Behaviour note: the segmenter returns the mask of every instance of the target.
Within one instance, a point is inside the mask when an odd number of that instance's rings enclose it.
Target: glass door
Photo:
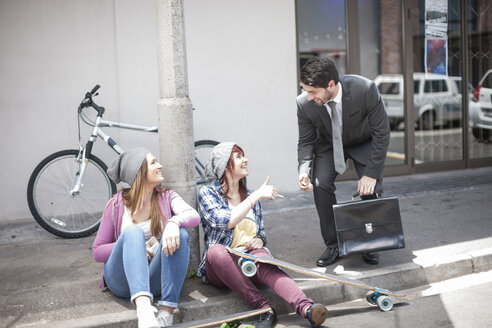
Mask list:
[[[315,56],[328,57],[336,64],[339,74],[342,75],[346,74],[347,69],[346,22],[345,1],[310,0],[312,1],[296,1],[298,50],[299,52],[299,70],[310,57]]]
[[[406,164],[408,162],[405,149],[405,129],[404,98],[403,57],[402,12],[400,1],[388,0],[359,0],[360,75],[367,77],[375,82],[384,101],[391,128],[390,144],[385,162],[386,167]]]
[[[415,164],[432,164],[438,162],[460,161],[464,164],[463,139],[463,114],[467,103],[462,100],[463,86],[462,79],[463,53],[461,29],[461,0],[413,0],[412,5],[412,16],[414,20],[412,25],[413,47],[413,108],[409,115],[413,117],[414,135],[414,148]]]
[[[470,90],[469,117],[468,141],[469,147],[469,155],[470,159],[480,159],[492,157],[492,0],[478,0],[476,1],[467,2],[467,11],[468,21],[467,25],[468,31],[467,35],[468,39],[468,65],[469,69],[468,82],[467,86]]]

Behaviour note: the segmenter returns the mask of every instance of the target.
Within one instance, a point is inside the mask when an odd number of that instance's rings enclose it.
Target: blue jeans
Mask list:
[[[109,257],[104,266],[104,280],[109,289],[116,295],[120,297],[131,297],[132,303],[137,296],[146,295],[153,301],[153,296],[161,295],[161,299],[157,303],[168,307],[177,308],[179,296],[185,278],[189,260],[189,237],[186,229],[180,227],[180,248],[171,256],[166,256],[162,250],[162,243],[149,264],[147,260],[145,238],[144,234],[140,227],[134,225],[125,229],[120,235]]]

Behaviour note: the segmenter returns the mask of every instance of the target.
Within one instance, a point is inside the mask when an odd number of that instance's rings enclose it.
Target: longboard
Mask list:
[[[226,247],[229,252],[249,261],[265,263],[281,267],[303,274],[318,278],[324,279],[343,284],[345,284],[361,288],[368,289],[369,291],[366,296],[366,300],[372,305],[376,305],[383,311],[390,311],[393,305],[391,298],[386,296],[400,297],[404,297],[407,295],[399,292],[395,292],[369,285],[362,281],[346,277],[338,276],[322,272],[319,272],[293,264],[267,256],[257,256],[230,248],[231,247]],[[244,275],[251,276],[255,274],[252,272],[256,269],[249,265],[243,265],[242,267]]]
[[[241,325],[242,320],[259,315],[266,312],[271,311],[271,308],[263,308],[239,313],[231,315],[227,315],[219,317],[200,320],[174,325],[171,327],[178,328],[202,328],[211,327],[234,328],[238,328],[245,325]],[[246,325],[247,328],[250,325]],[[253,325],[249,327],[254,327]]]

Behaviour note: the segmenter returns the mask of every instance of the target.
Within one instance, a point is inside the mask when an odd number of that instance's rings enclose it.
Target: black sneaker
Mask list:
[[[273,314],[272,312],[268,312],[260,314],[260,317],[258,322],[255,327],[258,328],[273,328],[275,325],[277,321],[277,317],[275,312],[272,308]]]
[[[327,317],[327,311],[326,307],[321,304],[316,303],[309,307],[309,308],[306,313],[306,317],[310,323],[312,328],[313,327],[318,327],[324,323]]]

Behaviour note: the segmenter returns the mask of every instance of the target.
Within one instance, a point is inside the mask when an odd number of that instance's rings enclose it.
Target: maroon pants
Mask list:
[[[262,284],[271,288],[274,292],[288,303],[295,309],[296,313],[304,317],[306,311],[314,302],[307,297],[297,285],[288,275],[277,267],[269,264],[260,263],[256,263],[257,268],[257,272],[255,276],[249,278],[244,275],[237,264],[239,257],[228,252],[224,245],[216,244],[209,249],[206,256],[206,276],[210,283],[217,286],[226,286],[235,292],[254,309],[266,308],[271,306],[269,301],[262,294],[255,284]],[[258,256],[270,256],[266,250],[262,249],[251,251],[251,254]]]

